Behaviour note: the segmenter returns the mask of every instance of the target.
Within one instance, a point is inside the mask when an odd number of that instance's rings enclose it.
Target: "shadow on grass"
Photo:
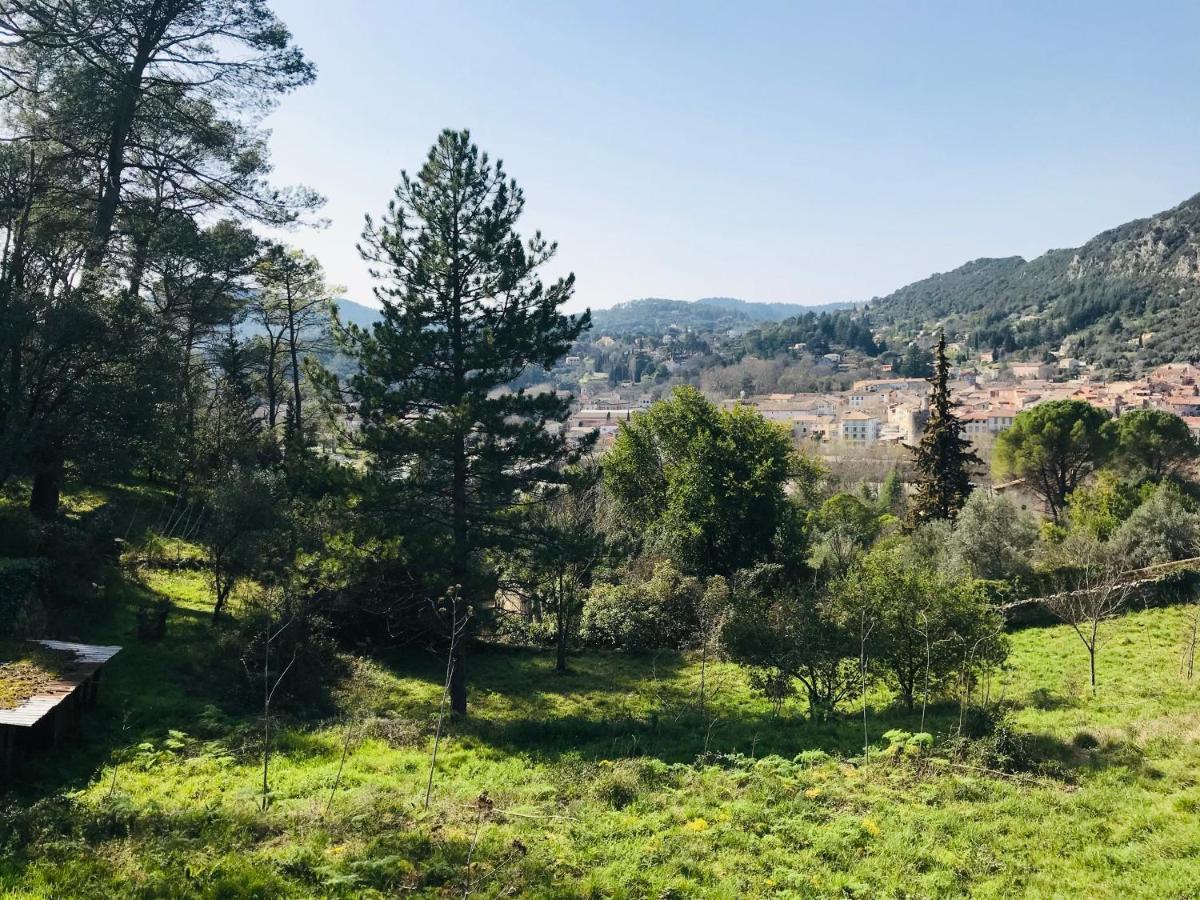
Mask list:
[[[158,594],[114,568],[108,569],[99,600],[77,606],[68,619],[56,621],[52,628],[55,637],[122,646],[122,651],[103,668],[96,706],[84,713],[78,734],[64,738],[47,753],[23,760],[10,784],[0,783],[0,792],[30,802],[86,787],[113,761],[127,759],[142,744],[162,741],[172,729],[202,740],[219,740],[240,752],[248,734],[255,734],[261,720],[261,685],[252,679],[234,646],[226,641],[233,636],[213,625],[206,611],[172,604],[165,639],[146,643],[136,639],[136,616],[138,608],[156,601]],[[281,720],[298,711],[281,698],[275,705]],[[324,693],[309,703],[327,714],[330,702]]]

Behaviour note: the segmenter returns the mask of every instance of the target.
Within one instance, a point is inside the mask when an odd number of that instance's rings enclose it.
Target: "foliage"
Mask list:
[[[593,586],[584,604],[580,631],[583,641],[595,646],[640,650],[664,648],[679,649],[693,640],[699,625],[697,607],[706,592],[702,579],[682,574],[669,560],[642,559],[617,582],[599,582]]]
[[[945,336],[941,334],[937,345],[931,378],[930,413],[919,444],[913,451],[916,474],[915,489],[910,505],[910,514],[914,522],[954,518],[973,489],[970,479],[971,467],[983,464],[971,448],[971,444],[963,435],[965,427],[955,412],[948,385],[950,365],[946,353]]]
[[[527,604],[532,621],[547,623],[552,629],[558,671],[565,671],[568,645],[576,637],[586,595],[596,571],[615,552],[612,543],[602,529],[604,498],[599,484],[600,470],[594,463],[588,462],[570,471],[568,483],[560,488],[549,487],[534,491],[526,505],[515,513],[529,518],[525,526],[530,539],[501,557],[497,564],[503,589],[516,594]]]
[[[1144,477],[1157,480],[1177,475],[1185,465],[1194,460],[1198,454],[1197,444],[1186,422],[1174,414],[1156,409],[1135,409],[1122,414],[1114,422],[1116,444],[1115,460],[1132,478]]]
[[[1024,479],[1028,487],[1043,500],[1051,517],[1056,521],[1065,513],[1068,495],[1107,460],[1114,446],[1109,413],[1078,399],[1043,402],[1017,414],[1011,427],[999,435],[994,452],[994,466],[1000,475]]]
[[[615,443],[602,462],[605,488],[617,503],[617,513],[632,533],[642,535],[648,549],[665,552],[686,572],[702,575],[729,574],[758,560],[803,560],[804,538],[801,511],[789,500],[785,488],[791,479],[810,480],[816,478],[816,466],[794,453],[789,434],[750,408],[718,409],[693,388],[680,387],[669,400],[661,401],[620,427]]]
[[[971,348],[1034,358],[1067,344],[1072,357],[1083,359],[1116,376],[1192,358],[1198,299],[1195,286],[1183,273],[1180,261],[1195,249],[1200,228],[1200,199],[1194,196],[1170,210],[1106,230],[1078,248],[1053,250],[1028,262],[1020,257],[979,259],[909,285],[871,302],[870,312],[877,325],[905,335],[916,335],[924,328],[942,326],[950,338],[968,341]]]
[[[885,523],[885,515],[880,515],[875,506],[847,493],[838,493],[826,499],[812,516],[818,538],[814,551],[814,565],[832,576],[843,574],[859,554],[869,548],[882,531]]]
[[[879,547],[866,556],[851,570],[837,590],[845,621],[864,630],[867,649],[909,710],[927,686],[932,696],[956,679],[974,678],[987,668],[1002,663],[1008,651],[1001,617],[969,582],[953,583],[938,572],[914,565],[896,548]]]
[[[39,637],[46,624],[46,612],[44,606],[45,587],[51,566],[51,561],[43,558],[0,558],[0,637]]]
[[[1012,500],[1004,496],[977,491],[968,498],[957,518],[949,538],[949,551],[971,578],[990,580],[1015,580],[1028,576],[1032,569],[1032,552],[1038,537],[1037,525],[1032,518],[1021,511]]]
[[[565,316],[559,310],[573,292],[573,275],[544,285],[537,271],[555,255],[556,246],[537,233],[527,242],[515,231],[526,201],[515,182],[472,143],[468,132],[443,131],[415,178],[404,173],[382,221],[367,220],[361,251],[379,282],[375,293],[383,305],[383,318],[368,332],[354,326],[342,330],[343,349],[359,363],[344,392],[361,424],[353,440],[367,458],[369,472],[381,491],[402,497],[403,518],[380,523],[385,536],[419,528],[441,538],[441,554],[424,561],[441,579],[453,602],[453,621],[467,619],[487,594],[481,552],[513,541],[513,518],[504,514],[519,492],[562,480],[561,468],[587,450],[587,443],[570,447],[565,431],[546,428],[565,419],[571,399],[555,392],[508,391],[505,387],[529,368],[549,369],[588,326],[589,315]],[[454,711],[466,713],[464,649],[459,641],[451,693]],[[337,386],[327,381],[328,394],[337,395]]]
[[[817,585],[791,582],[778,566],[762,566],[741,573],[734,583],[733,603],[721,637],[729,658],[751,669],[753,684],[778,706],[792,692],[792,681],[799,681],[805,690],[810,718],[827,719],[855,687],[857,674],[855,636],[830,596],[821,592]]]
[[[1175,485],[1164,481],[1129,516],[1115,531],[1111,538],[1119,556],[1133,569],[1200,556],[1200,515],[1193,504]]]
[[[257,576],[268,578],[277,572],[278,562],[288,544],[279,507],[281,488],[280,479],[273,473],[234,465],[214,486],[208,498],[203,539],[208,549],[215,600],[212,613],[214,621],[219,618],[240,579]]]
[[[1070,529],[1084,532],[1101,540],[1108,540],[1139,506],[1143,499],[1143,494],[1136,486],[1118,477],[1111,471],[1105,470],[1100,472],[1092,481],[1073,490],[1067,497],[1067,517]]]

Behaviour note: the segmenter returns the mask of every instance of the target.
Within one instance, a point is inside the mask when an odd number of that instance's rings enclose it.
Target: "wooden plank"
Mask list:
[[[71,652],[76,655],[76,670],[66,678],[52,683],[14,709],[0,710],[0,726],[8,725],[25,728],[30,728],[36,725],[82,687],[95,679],[102,665],[118,653],[122,649],[118,646],[89,645],[60,641],[43,640],[36,642],[49,649]]]

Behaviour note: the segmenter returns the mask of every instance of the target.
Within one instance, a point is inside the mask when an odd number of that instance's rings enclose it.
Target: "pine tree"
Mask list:
[[[958,513],[971,491],[970,472],[971,466],[982,465],[982,461],[970,448],[970,443],[963,435],[964,425],[956,414],[948,385],[949,365],[943,332],[937,345],[933,375],[928,379],[931,385],[930,414],[919,445],[913,448],[916,473],[916,488],[911,501],[911,516],[914,524],[936,519],[951,519]]]
[[[426,569],[444,579],[429,586],[430,599],[448,597],[441,618],[456,624],[468,618],[487,588],[482,551],[513,543],[516,517],[507,514],[518,495],[562,480],[563,464],[579,457],[586,446],[567,444],[565,430],[546,427],[567,417],[571,396],[550,391],[534,394],[506,388],[530,367],[550,368],[590,324],[590,313],[572,317],[559,312],[573,292],[573,275],[544,286],[536,271],[555,254],[556,246],[537,233],[525,242],[514,229],[525,205],[522,191],[470,141],[469,132],[443,131],[415,178],[404,173],[381,223],[368,218],[361,249],[379,283],[375,294],[383,305],[383,318],[369,333],[351,327],[346,344],[359,363],[347,386],[361,424],[357,439],[381,488],[407,500],[391,527],[399,533],[416,528],[445,549],[442,558],[424,560]],[[460,714],[466,712],[465,641],[447,639],[451,652],[451,707]]]

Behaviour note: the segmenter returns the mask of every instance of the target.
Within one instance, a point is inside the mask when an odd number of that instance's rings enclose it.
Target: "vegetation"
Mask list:
[[[983,463],[963,436],[964,426],[955,413],[948,385],[950,369],[944,334],[939,337],[935,355],[934,372],[931,379],[930,413],[919,444],[914,451],[914,464],[916,471],[916,486],[909,513],[915,522],[954,518],[971,493],[971,468]]]
[[[0,806],[0,894],[17,897],[751,896],[1188,895],[1199,893],[1195,721],[1197,447],[1181,419],[1138,411],[1116,419],[1080,401],[1050,402],[1022,412],[996,445],[996,467],[1042,497],[1050,519],[1039,524],[1005,498],[972,491],[970,454],[948,390],[950,350],[919,332],[898,351],[886,348],[887,307],[809,311],[772,326],[737,301],[711,299],[682,311],[712,324],[704,334],[676,322],[651,335],[680,306],[655,300],[617,310],[622,338],[587,337],[590,315],[564,315],[574,277],[542,281],[557,247],[536,232],[523,239],[524,193],[463,131],[444,131],[362,238],[383,312],[343,323],[319,262],[259,233],[306,220],[321,198],[272,185],[261,114],[315,74],[264,0],[153,2],[18,0],[0,12],[5,138],[0,147],[0,708],[15,704],[71,663],[20,641],[36,635],[120,646],[81,744],[22,750]],[[932,381],[931,421],[914,455],[911,497],[897,455],[876,473],[830,472],[751,406],[704,397],[842,381],[883,370]],[[572,380],[653,386],[669,396],[621,422],[609,452],[568,424]],[[1093,300],[1080,295],[1137,229],[1086,253],[1044,308],[1088,332]],[[1039,281],[1024,262],[972,266],[968,321],[987,316],[986,290]],[[1011,330],[1003,315],[977,331],[1011,351],[1060,335],[1052,321]]]
[[[1000,474],[1020,478],[1043,500],[1050,516],[1057,521],[1066,510],[1068,496],[1106,461],[1113,449],[1112,430],[1108,414],[1095,406],[1079,400],[1060,400],[1040,404],[1018,413],[1011,427],[999,435],[994,452],[994,464]]]
[[[1192,342],[1198,302],[1194,286],[1184,275],[1178,262],[1194,252],[1200,231],[1200,197],[1193,197],[1170,210],[1108,230],[1077,249],[1053,250],[1030,262],[1018,257],[975,260],[949,272],[937,274],[870,302],[871,319],[902,336],[913,336],[930,327],[942,327],[952,339],[964,339],[971,348],[1036,359],[1051,351],[1066,352],[1113,374],[1126,374],[1171,362],[1196,359]],[[1149,255],[1142,249],[1149,244],[1155,248]]]
[[[270,809],[259,811],[256,713],[211,641],[205,588],[187,569],[147,569],[145,578],[173,604],[170,643],[130,644],[110,667],[100,702],[80,749],[40,763],[6,810],[0,889],[15,897],[182,894],[241,896],[387,896],[403,889],[424,897],[462,891],[468,882],[479,895],[698,894],[741,896],[919,893],[932,896],[1126,892],[1133,896],[1187,895],[1198,887],[1192,857],[1200,848],[1192,774],[1200,760],[1191,733],[1197,686],[1179,676],[1178,651],[1188,612],[1180,607],[1133,613],[1111,622],[1106,690],[1093,699],[1067,626],[1017,631],[991,690],[1009,703],[1009,719],[960,764],[943,750],[889,752],[920,729],[920,717],[889,706],[887,692],[871,690],[868,707],[872,762],[861,761],[861,724],[852,716],[811,723],[801,700],[787,701],[777,715],[733,664],[710,664],[712,728],[693,711],[700,666],[695,655],[582,654],[566,676],[552,677],[553,657],[521,649],[477,653],[470,678],[477,685],[474,719],[452,725],[444,741],[430,810],[421,805],[443,661],[402,652],[351,662],[351,674],[323,712],[290,711],[277,731]],[[87,624],[96,639],[122,638],[146,589],[114,581],[112,611]],[[938,746],[957,726],[958,706],[939,702],[929,708],[926,725]],[[1107,851],[1099,861],[1083,836],[1105,832]],[[1011,776],[983,772],[1017,763]]]

